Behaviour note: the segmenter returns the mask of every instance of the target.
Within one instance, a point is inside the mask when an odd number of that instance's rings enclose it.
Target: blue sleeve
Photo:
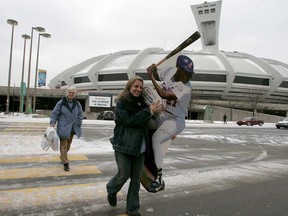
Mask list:
[[[62,101],[61,99],[60,101],[58,101],[51,113],[50,116],[50,125],[53,124],[55,125],[57,122],[61,113]]]

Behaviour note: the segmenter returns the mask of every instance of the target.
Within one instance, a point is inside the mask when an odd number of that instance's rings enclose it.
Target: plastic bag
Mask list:
[[[51,143],[50,147],[51,147],[53,151],[58,151],[59,150],[59,146],[60,140],[58,135],[55,130],[54,136]]]
[[[55,127],[48,127],[45,132],[46,136],[48,140],[52,141],[56,132],[54,128]]]
[[[41,148],[45,151],[46,151],[50,148],[50,144],[46,136],[46,134],[44,134],[44,136],[41,142]]]
[[[45,132],[44,136],[41,142],[41,148],[45,151],[46,151],[51,147],[53,151],[57,151],[59,150],[59,146],[60,140],[54,127],[48,127]]]

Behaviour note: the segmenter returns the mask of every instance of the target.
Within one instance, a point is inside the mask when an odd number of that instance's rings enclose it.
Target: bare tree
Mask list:
[[[262,90],[258,88],[256,89],[248,89],[246,94],[247,96],[248,102],[251,108],[253,113],[253,118],[255,115],[255,111],[257,111],[258,105],[262,98],[263,94],[263,90]]]
[[[230,121],[233,121],[232,115],[233,116],[232,110],[236,107],[237,103],[238,102],[232,101],[229,100],[228,102],[230,111]]]

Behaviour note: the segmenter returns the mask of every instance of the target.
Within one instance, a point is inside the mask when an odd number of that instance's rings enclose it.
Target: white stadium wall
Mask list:
[[[194,61],[196,75],[191,79],[192,87],[192,97],[191,103],[203,105],[207,104],[212,105],[231,108],[244,109],[249,110],[256,103],[258,109],[263,111],[268,110],[287,112],[288,108],[288,64],[270,59],[259,58],[246,53],[222,51],[218,50],[218,41],[221,7],[222,1],[206,3],[191,6],[201,37],[203,50],[196,52],[185,50],[182,52]],[[94,57],[71,67],[53,78],[48,85],[52,89],[74,85],[81,90],[95,94],[100,93],[118,94],[124,87],[130,77],[137,75],[142,76],[147,84],[151,84],[146,73],[146,68],[152,63],[156,63],[171,52],[158,48],[147,48],[143,50],[126,50]]]

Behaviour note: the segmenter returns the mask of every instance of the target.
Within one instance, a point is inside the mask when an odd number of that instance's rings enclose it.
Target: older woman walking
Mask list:
[[[59,101],[58,101],[53,110],[50,116],[50,126],[54,128],[57,122],[57,133],[60,139],[60,158],[61,162],[64,166],[64,171],[70,171],[68,156],[68,152],[70,148],[74,135],[80,138],[82,131],[81,127],[83,119],[83,112],[80,102],[75,99],[76,93],[76,87],[72,86],[66,89],[66,97],[64,97]]]

